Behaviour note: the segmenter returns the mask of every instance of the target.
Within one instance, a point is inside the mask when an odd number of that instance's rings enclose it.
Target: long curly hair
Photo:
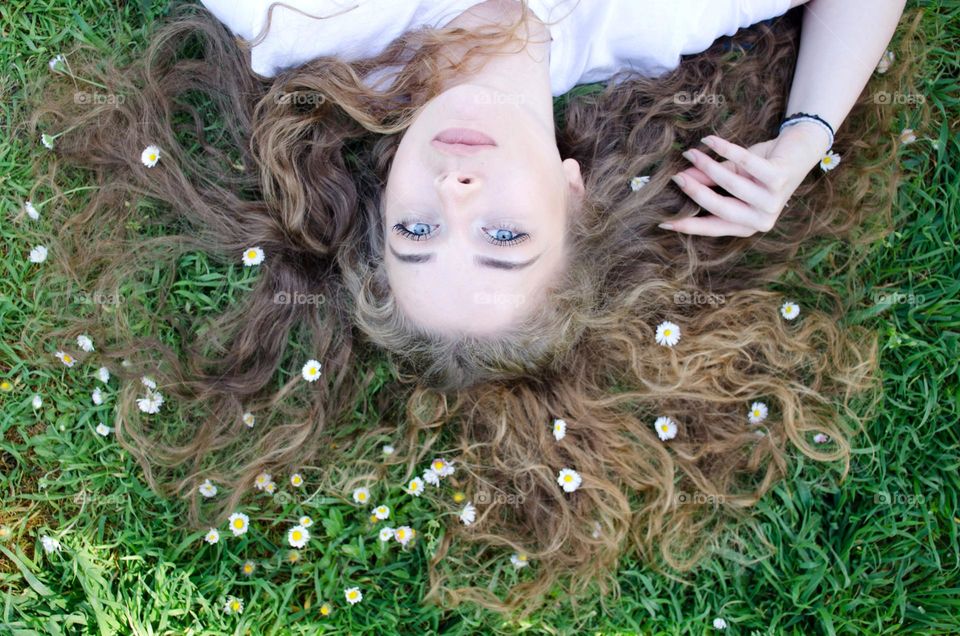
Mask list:
[[[732,518],[757,501],[784,474],[793,448],[817,461],[849,463],[850,440],[870,417],[877,398],[877,336],[866,328],[841,323],[851,292],[836,281],[813,281],[797,263],[800,250],[819,237],[865,245],[887,231],[897,182],[893,109],[864,95],[836,135],[844,165],[829,174],[811,174],[771,231],[751,237],[690,237],[656,228],[658,223],[699,209],[668,178],[685,166],[678,154],[711,133],[745,146],[777,136],[800,41],[798,12],[742,30],[656,79],[622,72],[605,85],[582,86],[555,101],[559,151],[582,164],[586,207],[573,223],[569,265],[542,309],[514,331],[486,339],[443,339],[409,326],[398,312],[383,271],[382,191],[395,149],[417,109],[439,92],[444,73],[456,73],[515,38],[519,23],[487,31],[427,27],[402,35],[375,58],[353,62],[323,57],[266,80],[251,71],[247,49],[204,9],[187,4],[155,31],[142,58],[127,64],[93,58],[72,68],[125,100],[79,105],[70,79],[55,75],[43,88],[29,131],[61,130],[51,168],[38,184],[55,189],[59,169],[84,170],[96,187],[80,211],[56,202],[50,285],[126,299],[118,304],[65,308],[63,327],[40,346],[88,332],[105,344],[98,354],[124,381],[115,416],[117,440],[138,459],[151,488],[189,500],[188,528],[220,522],[242,502],[259,473],[315,465],[322,489],[338,493],[382,478],[392,466],[405,465],[407,478],[430,452],[458,462],[457,482],[479,509],[474,524],[450,523],[430,563],[430,598],[453,605],[466,599],[496,610],[531,613],[560,585],[575,599],[594,585],[616,591],[615,564],[626,553],[682,571],[695,565]],[[222,305],[177,312],[177,279],[187,257],[199,274],[211,263],[227,266],[253,244],[267,253],[248,293]],[[134,405],[142,373],[150,373],[189,427],[158,427]],[[487,589],[482,575],[504,551],[523,551],[536,566],[502,598]],[[778,312],[787,295],[775,289],[803,290],[818,301],[788,323]],[[664,319],[680,324],[683,339],[673,348],[656,345],[653,332]],[[904,48],[897,66],[870,86],[880,88],[904,82],[913,56]],[[233,486],[224,498],[202,502],[196,487],[205,478]],[[373,90],[363,79],[382,69],[397,69],[389,89]],[[660,415],[676,421],[677,436],[664,443],[651,426]],[[569,494],[556,484],[562,468],[575,468],[584,481]],[[320,382],[304,383],[298,369],[310,357],[323,363]],[[440,53],[451,41],[471,44],[467,57],[454,63]],[[140,162],[140,150],[151,143],[162,148],[161,162],[150,169]],[[833,257],[836,272],[852,271],[858,257],[854,248]],[[753,400],[769,404],[769,416],[757,427],[746,416]],[[373,442],[396,439],[393,456],[368,458]],[[627,184],[637,175],[650,175],[649,184],[634,193]],[[557,417],[568,424],[562,441],[551,434]],[[258,417],[253,431],[241,422],[248,410]],[[829,435],[832,445],[813,444],[816,432]]]

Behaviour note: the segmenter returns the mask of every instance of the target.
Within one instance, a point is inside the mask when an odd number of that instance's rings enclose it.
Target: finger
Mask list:
[[[694,167],[690,167],[681,171],[676,174],[687,176],[698,181],[704,185],[710,187],[717,185],[711,178],[698,168]]]
[[[771,214],[779,212],[779,207],[772,193],[764,187],[751,179],[735,172],[719,163],[704,153],[692,148],[682,154],[718,185],[735,197],[756,209]]]
[[[719,155],[731,161],[762,183],[769,184],[777,179],[777,171],[775,167],[770,161],[751,152],[747,149],[714,135],[709,135],[700,140]]]
[[[700,217],[689,217],[667,222],[673,231],[694,235],[711,236],[732,236],[747,237],[756,233],[756,229],[737,224],[712,215]]]
[[[696,180],[679,178],[683,183],[676,183],[681,189],[704,209],[730,222],[764,231],[769,230],[775,220],[772,215],[755,210],[743,202],[732,197],[722,196]],[[673,177],[674,182],[678,182],[678,177]]]

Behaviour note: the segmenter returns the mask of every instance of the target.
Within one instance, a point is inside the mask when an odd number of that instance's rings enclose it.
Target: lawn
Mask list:
[[[422,537],[413,550],[380,544],[368,516],[344,495],[295,489],[280,475],[277,496],[256,496],[243,509],[251,518],[251,532],[207,545],[201,533],[173,532],[184,507],[149,490],[136,463],[108,434],[97,434],[97,423],[110,425],[117,380],[100,381],[94,362],[68,369],[51,363],[58,294],[39,284],[43,266],[27,258],[48,230],[41,205],[53,192],[43,187],[32,190],[47,151],[23,124],[30,80],[49,71],[49,59],[82,43],[130,57],[141,51],[152,24],[167,13],[166,1],[11,0],[0,4],[0,110],[4,134],[0,141],[0,269],[0,579],[3,588],[0,634],[150,634],[481,633],[582,634],[715,633],[714,618],[724,618],[730,634],[960,634],[960,425],[960,247],[960,138],[960,0],[911,0],[907,6],[925,9],[921,30],[931,49],[923,64],[931,123],[899,151],[906,176],[898,194],[894,232],[866,249],[854,275],[861,297],[847,323],[866,325],[882,334],[883,404],[856,446],[849,477],[798,456],[789,475],[752,511],[761,536],[743,535],[734,550],[719,552],[685,577],[667,577],[627,558],[618,573],[622,597],[573,621],[563,604],[522,621],[508,621],[470,605],[444,609],[419,603],[428,586],[425,566],[444,528],[429,502],[391,494],[384,502]],[[179,262],[175,301],[187,311],[215,311],[251,289],[253,274],[243,267],[214,267],[199,253]],[[303,513],[313,517],[311,546],[293,563],[280,527]],[[804,251],[805,266],[818,281],[831,277],[828,243]],[[59,185],[66,196],[82,200],[89,184],[69,173]],[[349,606],[343,592],[354,585],[364,592],[361,604]],[[41,208],[40,220],[29,220],[22,211],[29,198]],[[230,596],[243,600],[242,613],[223,611]],[[42,536],[58,539],[61,550],[46,552]],[[105,400],[95,405],[90,396],[98,386]],[[507,583],[523,574],[504,568]],[[241,571],[245,561],[255,562],[251,575]]]

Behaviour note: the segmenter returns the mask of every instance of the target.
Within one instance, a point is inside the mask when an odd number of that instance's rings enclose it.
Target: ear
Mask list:
[[[564,175],[569,187],[570,194],[576,198],[583,198],[585,191],[579,164],[576,160],[569,158],[562,161],[562,168]]]

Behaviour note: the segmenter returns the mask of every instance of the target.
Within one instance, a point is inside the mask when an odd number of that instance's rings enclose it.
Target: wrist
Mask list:
[[[812,166],[818,163],[830,148],[830,137],[820,125],[810,122],[798,122],[782,129],[779,136],[782,142],[799,151],[802,155]]]

